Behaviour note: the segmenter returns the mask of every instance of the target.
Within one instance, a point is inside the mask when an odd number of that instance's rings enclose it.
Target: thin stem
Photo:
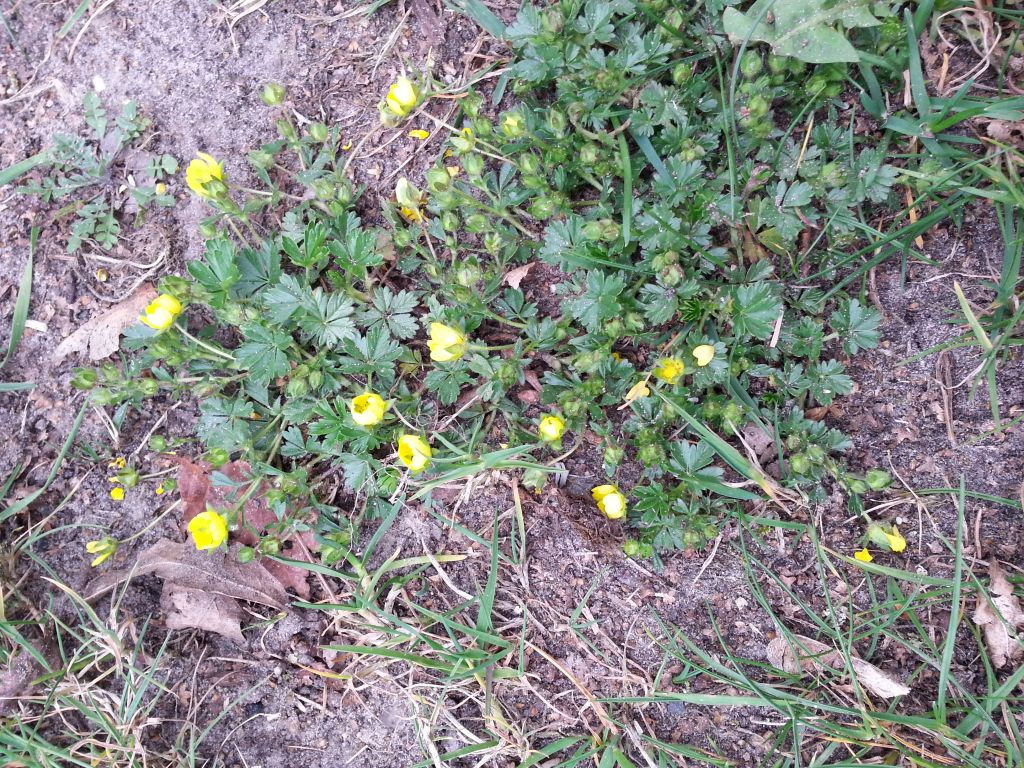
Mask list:
[[[217,356],[235,363],[235,358],[226,352],[216,347],[212,346],[192,335],[179,324],[175,323],[174,328],[180,332],[184,336],[202,348]]]

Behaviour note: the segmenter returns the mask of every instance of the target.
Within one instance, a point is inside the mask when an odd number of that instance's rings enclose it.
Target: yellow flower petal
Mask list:
[[[224,181],[225,177],[223,165],[207,153],[198,152],[197,157],[190,162],[186,169],[186,181],[190,189],[200,196],[206,198],[212,198],[211,194],[206,190],[205,185],[214,180]]]
[[[144,314],[139,318],[141,322],[157,331],[164,331],[171,327],[182,310],[182,305],[176,298],[168,294],[162,294],[147,305],[144,310]]]
[[[462,356],[465,352],[466,336],[454,328],[434,321],[430,326],[430,337],[427,343],[431,359],[436,362],[449,362]]]
[[[710,364],[714,358],[716,350],[714,346],[707,344],[696,346],[692,353],[698,367],[704,367]]]
[[[685,373],[685,365],[683,361],[677,358],[662,358],[657,363],[652,373],[653,376],[669,384],[673,384]]]
[[[193,538],[196,548],[201,551],[215,549],[227,540],[228,532],[227,521],[223,516],[211,508],[194,516],[188,524],[188,529]]]
[[[541,440],[545,442],[554,442],[561,438],[565,431],[566,426],[563,419],[555,415],[546,415],[540,421],[538,428],[538,433]]]
[[[389,407],[388,403],[375,393],[367,392],[352,399],[349,404],[350,412],[355,423],[363,427],[373,426],[380,423]]]
[[[403,434],[398,440],[398,453],[400,461],[414,474],[424,471],[431,464],[432,450],[429,444],[419,436],[407,434]]]
[[[899,553],[905,550],[907,543],[905,539],[900,533],[895,525],[893,525],[891,533],[886,532],[885,537],[892,552]]]
[[[400,76],[390,88],[385,100],[387,106],[396,116],[405,117],[415,108],[419,100],[419,91],[415,84],[406,77]]]
[[[415,129],[408,132],[409,137],[421,140],[426,140],[431,135],[428,131],[421,129]]]
[[[874,558],[866,548],[864,548],[854,553],[854,558],[860,561],[865,563],[872,562]]]
[[[635,400],[649,396],[651,393],[646,381],[647,380],[641,380],[634,385],[627,393],[624,399],[625,404],[630,403]]]
[[[599,509],[603,513],[610,519],[618,519],[624,517],[626,513],[627,503],[625,497],[618,489],[615,485],[609,484],[594,487],[592,490],[592,495]]]
[[[115,487],[110,491],[110,495],[113,500],[118,501],[123,500],[125,496],[125,492],[124,488],[120,487]]]

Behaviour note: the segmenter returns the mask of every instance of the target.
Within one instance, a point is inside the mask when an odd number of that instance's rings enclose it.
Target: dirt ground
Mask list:
[[[11,17],[14,40],[0,34],[0,168],[45,148],[53,132],[82,129],[82,97],[99,84],[108,108],[133,99],[159,130],[149,149],[186,160],[201,150],[223,159],[232,178],[247,181],[245,154],[273,136],[272,114],[257,98],[264,82],[285,84],[300,118],[337,124],[356,141],[377,124],[376,104],[395,74],[425,64],[430,33],[416,3],[390,3],[369,18],[347,14],[351,5],[304,0],[270,3],[233,26],[218,5],[200,0],[117,1],[61,39],[56,36],[76,3],[32,3]],[[527,551],[500,569],[496,613],[512,638],[524,631],[526,679],[496,685],[497,697],[518,730],[540,740],[601,728],[579,687],[597,696],[640,695],[657,679],[661,690],[672,690],[683,666],[664,662],[656,616],[712,650],[720,648],[712,618],[734,654],[760,660],[775,628],[751,596],[742,559],[731,545],[738,531],[729,523],[713,552],[676,554],[661,572],[621,554],[622,529],[596,517],[590,505],[555,487],[537,496],[521,492]],[[147,735],[157,748],[173,742],[184,719],[209,720],[241,696],[201,752],[237,766],[282,765],[406,768],[429,756],[421,736],[428,731],[442,754],[484,738],[479,689],[440,690],[433,678],[401,665],[354,664],[320,646],[354,641],[352,632],[321,612],[293,610],[246,634],[246,646],[192,629],[171,633],[163,675],[174,694]],[[903,365],[900,361],[962,333],[951,281],[959,280],[970,297],[985,305],[983,281],[998,274],[999,237],[993,212],[982,205],[960,231],[949,225],[929,233],[924,248],[937,265],[891,261],[876,269],[868,294],[885,316],[882,348],[856,358],[849,370],[858,387],[827,418],[853,438],[852,469],[892,468],[900,479],[884,500],[903,490],[958,486],[962,475],[971,490],[1017,499],[1024,470],[1024,435],[1020,428],[978,440],[994,424],[984,392],[969,400],[966,379],[979,357],[970,347]],[[55,207],[0,188],[0,336],[6,338],[31,227],[42,227],[29,317],[34,321],[3,378],[37,383],[34,391],[0,395],[0,477],[24,462],[15,497],[40,486],[84,399],[66,383],[80,359],[52,360],[52,348],[141,276],[132,266],[112,266],[107,283],[95,281],[96,262],[64,253],[68,221],[54,218]],[[74,495],[47,526],[70,526],[65,535],[45,538],[39,553],[73,589],[81,589],[91,575],[82,545],[103,528],[122,538],[145,526],[165,504],[153,491],[160,478],[142,483],[122,505],[110,500],[103,456],[136,454],[144,472],[168,470],[142,443],[154,424],[170,435],[191,436],[195,408],[156,401],[143,414],[129,414],[114,436],[95,411],[88,412],[79,439],[101,458],[79,447],[47,495],[26,513],[28,523],[45,518],[69,493]],[[501,549],[507,554],[515,537],[513,479],[477,477],[464,494],[404,509],[378,550],[387,554],[457,553],[469,556],[425,580],[424,604],[450,608],[486,582],[489,553],[458,526],[489,539],[497,519]],[[636,714],[658,736],[753,764],[769,749],[772,718],[765,713],[651,705]],[[162,258],[152,277],[180,272],[203,248],[197,227],[206,210],[178,177],[170,185],[178,203],[126,235],[115,255],[145,263]],[[386,146],[375,136],[354,166],[357,181],[368,186],[360,211],[371,219],[400,173],[416,181],[438,148],[404,141]],[[994,555],[1022,565],[1020,512],[973,500],[968,504],[968,551],[975,559]],[[909,570],[939,568],[935,535],[953,536],[956,516],[948,496],[932,498],[923,517],[911,503],[897,512],[910,547],[895,564]],[[472,55],[501,55],[471,22],[446,10],[440,15],[443,38],[432,49],[440,78],[461,79]],[[818,508],[804,511],[833,550],[851,552],[862,529],[837,495]],[[120,619],[140,622],[155,614],[158,631],[146,641],[151,653],[161,643],[158,579],[146,576],[128,587]],[[1010,418],[1024,410],[1024,364],[1018,356],[999,369],[1003,415]],[[776,551],[773,567],[813,595],[816,583],[804,573],[811,555],[804,541]],[[158,537],[183,538],[169,517],[113,560],[121,568]],[[873,661],[899,677],[902,663],[881,651]],[[439,714],[438,701],[462,720],[463,729]],[[344,671],[356,677],[345,683],[316,673]],[[586,477],[588,463],[580,458],[568,471]]]

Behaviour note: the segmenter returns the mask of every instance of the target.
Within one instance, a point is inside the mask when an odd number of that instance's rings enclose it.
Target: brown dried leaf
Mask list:
[[[125,329],[137,323],[143,310],[157,295],[153,285],[144,282],[132,296],[115,305],[105,312],[90,319],[59,344],[52,354],[54,360],[60,360],[72,353],[87,351],[90,360],[95,361],[104,359],[118,350],[120,346],[120,336]]]
[[[163,579],[182,586],[242,600],[259,603],[281,611],[290,600],[280,581],[274,578],[260,562],[239,563],[233,553],[217,550],[210,552],[200,552],[191,546],[162,539],[142,553],[134,569],[108,572],[89,583],[86,588],[87,599],[92,600],[123,581],[152,572]]]
[[[523,280],[536,263],[532,262],[513,269],[506,273],[503,280],[507,285],[514,289],[519,289]]]
[[[789,673],[802,673],[809,670],[818,671],[825,669],[842,672],[846,669],[844,656],[841,652],[825,644],[798,634],[793,634],[795,642],[792,646],[787,638],[781,635],[772,640],[767,647],[766,654],[768,661],[775,666]],[[877,667],[855,656],[851,656],[850,660],[856,674],[857,681],[867,690],[884,699],[908,694],[911,689],[889,676]],[[802,653],[798,659],[797,652]]]
[[[1013,587],[997,561],[993,559],[989,564],[990,583],[989,587],[991,603],[983,594],[978,597],[976,609],[972,617],[974,622],[981,627],[993,666],[999,668],[1019,659],[1024,653],[1024,646],[1011,630],[1024,627],[1024,611],[1019,600],[1013,593]]]
[[[232,598],[187,587],[171,582],[165,582],[161,596],[161,606],[166,612],[166,625],[168,629],[178,629],[195,628],[218,633],[241,644],[245,642],[241,630],[242,613],[236,601]]]

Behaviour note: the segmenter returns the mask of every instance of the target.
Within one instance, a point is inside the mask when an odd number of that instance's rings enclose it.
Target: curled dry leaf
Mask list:
[[[170,582],[165,582],[161,596],[161,606],[166,614],[165,622],[168,629],[195,628],[218,633],[241,644],[245,642],[241,630],[241,609],[235,600],[229,597],[187,587]]]
[[[803,673],[809,671],[820,671],[826,669],[836,672],[843,673],[846,669],[844,655],[839,651],[825,644],[801,635],[794,634],[792,645],[785,636],[778,636],[770,642],[766,650],[767,659],[773,665],[790,673]],[[859,683],[862,687],[880,697],[889,698],[908,694],[910,689],[894,679],[875,666],[855,656],[851,656],[851,662]]]
[[[977,605],[972,618],[975,623],[981,627],[993,666],[1000,668],[1021,658],[1024,653],[1024,639],[1018,638],[1015,630],[1024,628],[1024,611],[1019,600],[1013,593],[1013,587],[1005,573],[996,560],[992,560],[989,564],[990,586],[988,599],[984,594],[977,597]]]
[[[503,281],[509,286],[514,289],[519,289],[522,282],[532,267],[534,266],[535,262],[529,263],[512,269],[504,275]]]
[[[156,291],[150,283],[143,283],[131,296],[115,305],[105,312],[90,319],[59,344],[53,353],[53,358],[59,361],[71,353],[86,351],[90,360],[95,361],[104,359],[118,350],[120,346],[120,335],[129,327],[139,322],[139,318],[146,305],[156,297]]]
[[[227,597],[261,604],[281,611],[290,600],[280,581],[271,575],[259,562],[239,563],[234,553],[217,550],[202,553],[189,545],[163,539],[141,554],[133,569],[108,572],[91,581],[86,588],[86,599],[92,600],[120,583],[145,574],[154,573],[166,581],[185,587]]]

